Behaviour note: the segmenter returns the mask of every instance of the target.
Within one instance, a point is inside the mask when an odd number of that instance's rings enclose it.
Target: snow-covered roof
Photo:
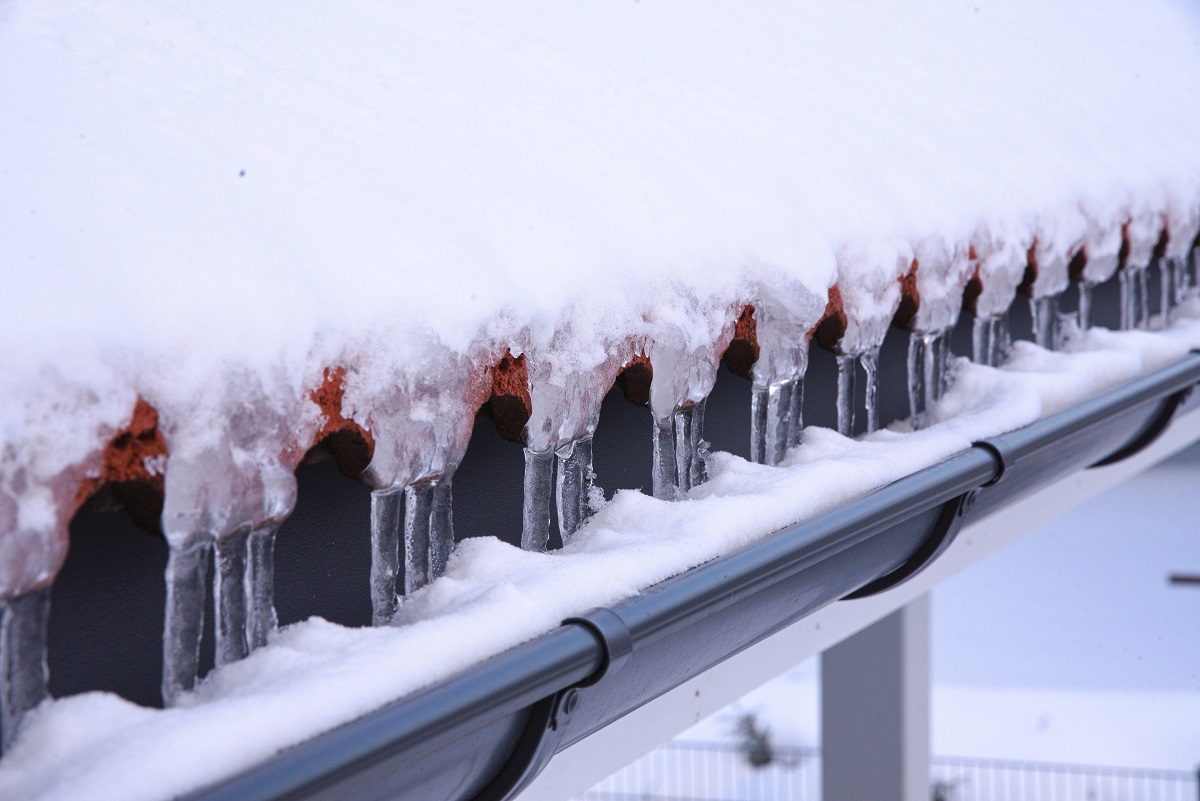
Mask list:
[[[958,316],[963,284],[977,271],[981,315],[1004,310],[1033,260],[1033,294],[1061,292],[1072,256],[1086,247],[1093,281],[1110,276],[1123,241],[1132,260],[1146,260],[1165,230],[1168,254],[1181,256],[1200,228],[1200,9],[1179,0],[1059,2],[784,3],[644,2],[605,7],[543,2],[398,6],[363,2],[262,7],[220,0],[193,7],[126,0],[101,4],[12,2],[0,9],[0,252],[5,280],[0,306],[0,599],[49,582],[66,554],[66,528],[85,484],[103,471],[106,444],[129,424],[139,399],[156,410],[164,452],[145,467],[165,480],[164,530],[173,544],[285,516],[295,499],[294,467],[332,415],[313,398],[332,371],[343,377],[337,414],[373,436],[372,483],[386,488],[441,473],[460,459],[492,368],[505,353],[526,356],[531,406],[530,444],[548,450],[586,430],[620,367],[643,352],[654,364],[651,404],[658,418],[705,396],[743,308],[756,308],[762,369],[785,373],[838,285],[847,323],[837,345],[849,354],[877,347],[892,320],[915,258],[921,305],[911,325],[938,331]]]
[[[114,3],[8,4],[0,18],[0,176],[0,252],[4,261],[0,509],[5,532],[63,527],[70,488],[53,489],[65,471],[93,471],[101,444],[126,424],[138,395],[158,408],[170,453],[168,496],[183,493],[183,462],[213,460],[230,473],[242,450],[274,463],[319,422],[308,395],[331,365],[348,369],[346,415],[382,430],[409,414],[420,380],[437,374],[453,385],[439,402],[445,414],[476,372],[508,349],[529,354],[549,388],[569,381],[586,396],[576,419],[596,405],[616,362],[655,341],[660,395],[704,395],[715,345],[746,302],[792,331],[812,326],[836,278],[851,309],[849,338],[877,339],[896,302],[893,274],[923,242],[1017,244],[1015,266],[981,253],[981,269],[1024,273],[1023,251],[1034,238],[1060,265],[1089,229],[1104,238],[1129,218],[1194,225],[1200,191],[1199,13],[1185,2],[1102,3],[1081,14],[1074,3],[818,4],[637,3],[605,8],[530,2],[500,7],[289,4],[285,10],[229,2],[188,8],[131,1]],[[398,443],[377,453],[380,482],[429,468]],[[261,442],[233,443],[227,418],[241,401],[255,404]],[[43,581],[56,558],[31,573],[0,560],[5,593]],[[464,435],[451,419],[449,429],[416,432],[454,460]],[[261,498],[229,499],[232,518],[261,516]],[[550,393],[548,414],[564,429],[579,428]],[[675,398],[654,400],[660,418]],[[240,483],[288,483],[242,475]]]

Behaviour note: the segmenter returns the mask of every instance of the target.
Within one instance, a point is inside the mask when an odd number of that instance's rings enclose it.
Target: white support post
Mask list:
[[[899,801],[928,801],[930,797],[929,759],[930,755],[930,609],[928,595],[923,595],[824,652],[821,658],[822,742],[823,801],[862,801],[866,799],[895,799]]]

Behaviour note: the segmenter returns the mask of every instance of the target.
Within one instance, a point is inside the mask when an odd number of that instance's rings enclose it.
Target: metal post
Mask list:
[[[824,652],[821,657],[823,800],[828,801],[861,801],[865,799],[895,799],[899,801],[928,801],[930,796],[929,596],[923,596]]]

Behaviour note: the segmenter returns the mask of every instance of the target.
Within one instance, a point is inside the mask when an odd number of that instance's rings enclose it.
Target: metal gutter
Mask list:
[[[497,656],[472,669],[300,745],[243,774],[190,796],[197,801],[277,799],[509,799],[527,785],[553,754],[797,620],[839,599],[880,591],[909,579],[946,549],[962,522],[1002,508],[1054,477],[1129,456],[1160,434],[1200,377],[1200,355],[1191,354],[1172,365],[1015,432],[983,441],[945,462],[905,478],[818,519],[790,526],[744,549],[692,569],[610,609],[595,610],[528,644]]]

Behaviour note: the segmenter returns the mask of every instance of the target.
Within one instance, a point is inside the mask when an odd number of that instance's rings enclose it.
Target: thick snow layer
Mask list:
[[[1017,343],[1010,361],[1000,370],[957,361],[957,381],[933,412],[934,425],[912,433],[899,426],[854,441],[827,429],[811,428],[781,468],[754,464],[725,453],[712,456],[712,478],[679,502],[661,501],[634,491],[619,491],[560,552],[525,552],[489,536],[461,541],[444,575],[403,602],[392,627],[349,629],[316,618],[282,629],[268,646],[214,672],[180,707],[164,711],[143,709],[109,695],[92,693],[47,702],[31,713],[14,747],[0,763],[0,797],[63,799],[80,796],[129,800],[167,797],[244,768],[296,742],[475,664],[489,655],[553,629],[565,617],[628,598],[649,585],[760,538],[792,522],[810,518],[969,447],[974,440],[1016,428],[1176,359],[1200,343],[1200,320],[1185,319],[1162,333],[1090,331],[1069,344],[1069,352],[1050,353],[1028,343]]]
[[[1006,304],[1021,255],[1037,235],[1038,293],[1057,291],[1090,212],[1104,229],[1132,218],[1139,259],[1165,222],[1172,232],[1194,230],[1200,193],[1200,9],[1179,0],[1126,3],[1021,2],[744,4],[674,0],[595,7],[530,0],[494,7],[458,2],[398,7],[358,0],[336,6],[305,0],[279,8],[220,0],[191,7],[142,1],[37,3],[20,1],[0,8],[0,343],[0,598],[46,583],[59,565],[77,483],[141,396],[158,409],[169,451],[167,513],[173,538],[219,534],[285,513],[294,491],[287,474],[318,414],[307,397],[327,367],[345,367],[354,420],[382,432],[371,480],[386,486],[448,469],[460,455],[465,423],[457,391],[507,349],[528,355],[537,409],[530,444],[547,448],[586,429],[616,363],[642,348],[655,357],[655,414],[704,395],[712,381],[713,358],[743,305],[756,302],[798,338],[817,320],[830,283],[840,279],[850,319],[844,352],[870,351],[886,329],[913,244],[941,239],[955,252],[982,227],[999,250],[979,255],[983,284]],[[409,416],[435,402],[440,391],[454,396],[436,420]],[[401,443],[412,429],[435,453]]]

